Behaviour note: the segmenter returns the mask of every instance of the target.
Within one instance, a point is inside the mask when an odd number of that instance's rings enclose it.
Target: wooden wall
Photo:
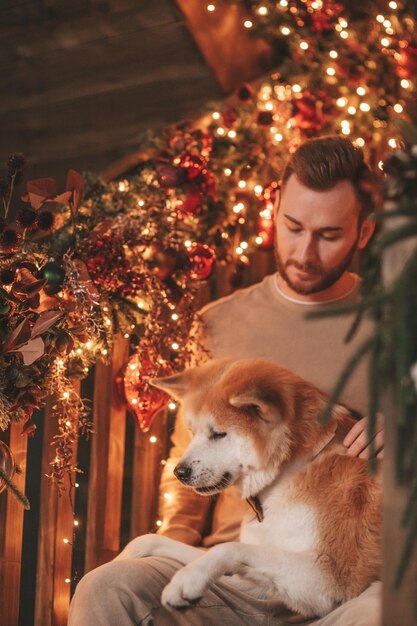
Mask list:
[[[23,151],[29,159],[28,177],[50,176],[62,179],[68,167],[97,171],[136,149],[141,133],[199,114],[207,101],[220,97],[221,93],[214,75],[206,63],[187,28],[181,13],[173,0],[76,0],[69,2],[54,0],[3,0],[0,27],[0,61],[2,92],[0,100],[0,162],[6,159],[10,151]]]

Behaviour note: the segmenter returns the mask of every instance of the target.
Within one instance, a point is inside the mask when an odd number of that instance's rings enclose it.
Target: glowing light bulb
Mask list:
[[[296,93],[300,93],[301,91],[301,86],[298,84],[294,84],[292,87],[293,92]]]
[[[402,79],[400,83],[402,87],[406,89],[410,87],[410,81],[409,81],[406,79]]]
[[[235,132],[237,131],[231,130],[227,133],[229,138],[236,138],[237,133]]]
[[[214,4],[210,4],[208,5],[207,6],[207,11],[211,12],[215,11],[216,8]]]
[[[333,59],[334,59],[338,58],[338,54],[337,51],[333,50],[329,52],[329,56]]]
[[[216,120],[220,119],[220,113],[217,111],[215,111],[214,113],[213,111],[212,117],[215,121]]]
[[[388,3],[390,4],[388,5],[391,9],[396,10],[398,8],[398,4],[394,0]]]
[[[225,129],[222,127],[218,127],[216,131],[219,136],[223,136],[225,133]]]
[[[68,584],[69,583],[71,582],[71,579],[69,578],[65,578],[64,582]]]
[[[390,44],[390,39],[386,37],[385,37],[381,39],[381,45],[384,47],[388,47]]]
[[[300,48],[303,50],[307,50],[309,48],[309,44],[307,42],[303,41],[300,44]]]
[[[343,31],[340,33],[340,37],[344,39],[346,39],[350,36],[349,35],[347,31]]]
[[[243,25],[244,25],[245,28],[249,29],[253,27],[253,22],[250,20],[245,20]]]
[[[163,520],[157,520],[156,522],[156,526],[161,527],[163,522],[161,521]]]
[[[144,202],[143,200],[138,200],[138,206],[143,207],[145,203]]]
[[[175,342],[173,342],[171,346],[173,350],[178,350],[179,348],[179,344]]]
[[[388,145],[392,148],[394,149],[397,148],[397,143],[395,139],[396,138],[390,138],[388,141]]]
[[[153,435],[149,437],[150,444],[151,443],[153,444],[157,442],[157,437]]]
[[[69,391],[64,391],[62,397],[64,399],[69,399],[70,395]]]
[[[260,6],[258,9],[258,14],[264,16],[268,14],[268,8],[265,6]]]
[[[285,26],[284,25],[281,29],[281,33],[285,36],[288,36],[290,33],[291,32],[289,28]]]
[[[288,1],[286,0],[280,0],[279,5],[284,8],[288,6]]]
[[[65,423],[66,426],[69,427],[71,426],[71,421],[69,420],[68,419]]]
[[[272,102],[267,102],[265,105],[265,109],[269,111],[272,111],[274,107],[274,106]]]
[[[170,493],[167,492],[163,494],[164,499],[166,499],[168,501],[172,501],[173,499],[173,495]]]
[[[336,70],[332,67],[328,67],[326,70],[326,73],[330,76],[334,76],[336,74]]]
[[[226,168],[224,169],[224,173],[226,176],[230,176],[232,174],[232,170],[230,168]]]
[[[255,239],[255,241],[257,245],[261,245],[263,242],[263,238],[261,236],[257,236]]]
[[[360,110],[364,112],[369,112],[371,107],[370,106],[368,103],[364,102],[359,105]]]
[[[382,24],[384,22],[385,18],[384,16],[379,14],[379,15],[376,16],[376,21],[377,21]]]
[[[350,115],[355,115],[357,110],[356,107],[352,106],[349,106],[347,110]]]
[[[235,252],[236,250],[236,254],[241,255],[243,253],[243,249],[239,246],[237,248],[236,246]]]
[[[364,147],[365,143],[365,140],[362,138],[360,137],[356,139],[354,143],[359,147]]]
[[[246,181],[242,180],[239,180],[238,185],[239,188],[242,189],[246,188],[247,184]]]
[[[396,113],[400,113],[403,112],[403,106],[401,104],[397,103],[398,104],[395,104],[393,108]]]
[[[280,133],[276,133],[274,136],[275,141],[279,142],[283,140],[283,135]]]
[[[337,106],[342,107],[346,106],[347,102],[348,102],[346,98],[342,97],[339,97],[336,102]]]
[[[386,19],[385,19],[383,23],[383,26],[386,28],[390,28],[392,25],[390,20]]]
[[[64,538],[63,541],[65,544],[69,544],[69,539],[68,538]]]
[[[118,188],[120,192],[124,192],[126,190],[126,186],[125,183],[121,182],[120,182],[118,186]]]
[[[75,519],[73,523],[74,523],[74,526],[78,527],[79,525],[79,521]]]
[[[260,194],[262,193],[263,189],[264,188],[260,185],[255,185],[254,190],[255,193],[259,195]]]
[[[342,130],[341,132],[345,135],[349,135],[351,131],[349,127],[345,126],[341,128],[343,129]]]
[[[170,402],[168,406],[170,410],[174,410],[176,408],[176,404],[174,402]]]
[[[366,91],[367,90],[363,87],[358,87],[356,91],[358,95],[363,96],[365,95]]]
[[[179,318],[178,314],[174,313],[171,316],[171,318],[175,321],[179,319]]]
[[[136,405],[138,402],[136,398],[134,398],[131,400],[131,404]]]
[[[191,247],[192,244],[190,240],[186,240],[184,243],[184,246],[187,248]]]

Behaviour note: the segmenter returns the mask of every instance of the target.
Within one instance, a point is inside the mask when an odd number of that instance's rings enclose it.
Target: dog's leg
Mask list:
[[[284,602],[289,607],[306,615],[324,615],[332,609],[334,603],[328,588],[328,582],[318,571],[311,554],[290,552],[254,545],[230,542],[216,546],[178,571],[163,591],[161,600],[166,609],[182,609],[196,603],[202,596],[207,587],[223,575],[239,574],[262,584],[268,580],[266,587],[274,587],[274,599]]]
[[[149,556],[159,556],[172,558],[177,560],[184,564],[189,563],[202,555],[202,550],[200,549],[166,537],[153,534],[147,534],[136,538],[130,542],[115,559],[134,559]]]

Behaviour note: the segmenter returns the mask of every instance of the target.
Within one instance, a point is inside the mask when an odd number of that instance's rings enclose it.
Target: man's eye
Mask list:
[[[340,239],[340,237],[338,236],[331,235],[327,235],[323,233],[320,234],[321,238],[327,241],[336,241]]]
[[[295,233],[300,233],[301,231],[301,229],[296,227],[287,226],[287,228],[290,232]]]
[[[227,435],[227,433],[225,432],[219,432],[213,431],[210,436],[210,439],[217,440],[225,438]]]

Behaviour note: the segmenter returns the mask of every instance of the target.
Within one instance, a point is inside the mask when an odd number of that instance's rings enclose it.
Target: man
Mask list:
[[[326,392],[331,392],[347,360],[373,331],[369,320],[362,325],[351,344],[344,341],[352,321],[351,317],[332,317],[306,321],[305,314],[315,309],[354,302],[358,298],[359,278],[348,270],[355,252],[364,248],[373,234],[374,222],[369,218],[373,207],[371,195],[365,186],[370,173],[363,160],[363,153],[346,139],[330,137],[308,141],[296,151],[284,172],[281,193],[277,203],[276,228],[276,249],[278,273],[267,277],[260,283],[207,306],[202,310],[198,342],[214,357],[259,357],[271,359],[291,369]],[[175,561],[154,556],[139,560],[117,559],[88,574],[78,586],[70,612],[69,626],[153,624],[159,626],[176,624],[205,625],[272,624],[280,626],[291,623],[313,624],[317,626],[375,626],[379,625],[380,583],[375,583],[359,597],[343,605],[321,620],[303,620],[270,601],[256,599],[230,582],[213,585],[200,603],[185,613],[167,613],[159,604],[161,591],[181,564]],[[207,547],[237,538],[240,523],[248,505],[240,500],[234,488],[228,489],[215,501],[197,495],[181,486],[172,475],[172,470],[188,443],[189,436],[179,417],[173,438],[174,445],[161,484],[163,522],[159,533],[190,544]],[[364,415],[367,409],[367,363],[362,361],[344,390],[341,400]],[[349,454],[367,456],[365,422],[359,421],[345,441]],[[382,449],[382,432],[376,436],[375,448]]]

